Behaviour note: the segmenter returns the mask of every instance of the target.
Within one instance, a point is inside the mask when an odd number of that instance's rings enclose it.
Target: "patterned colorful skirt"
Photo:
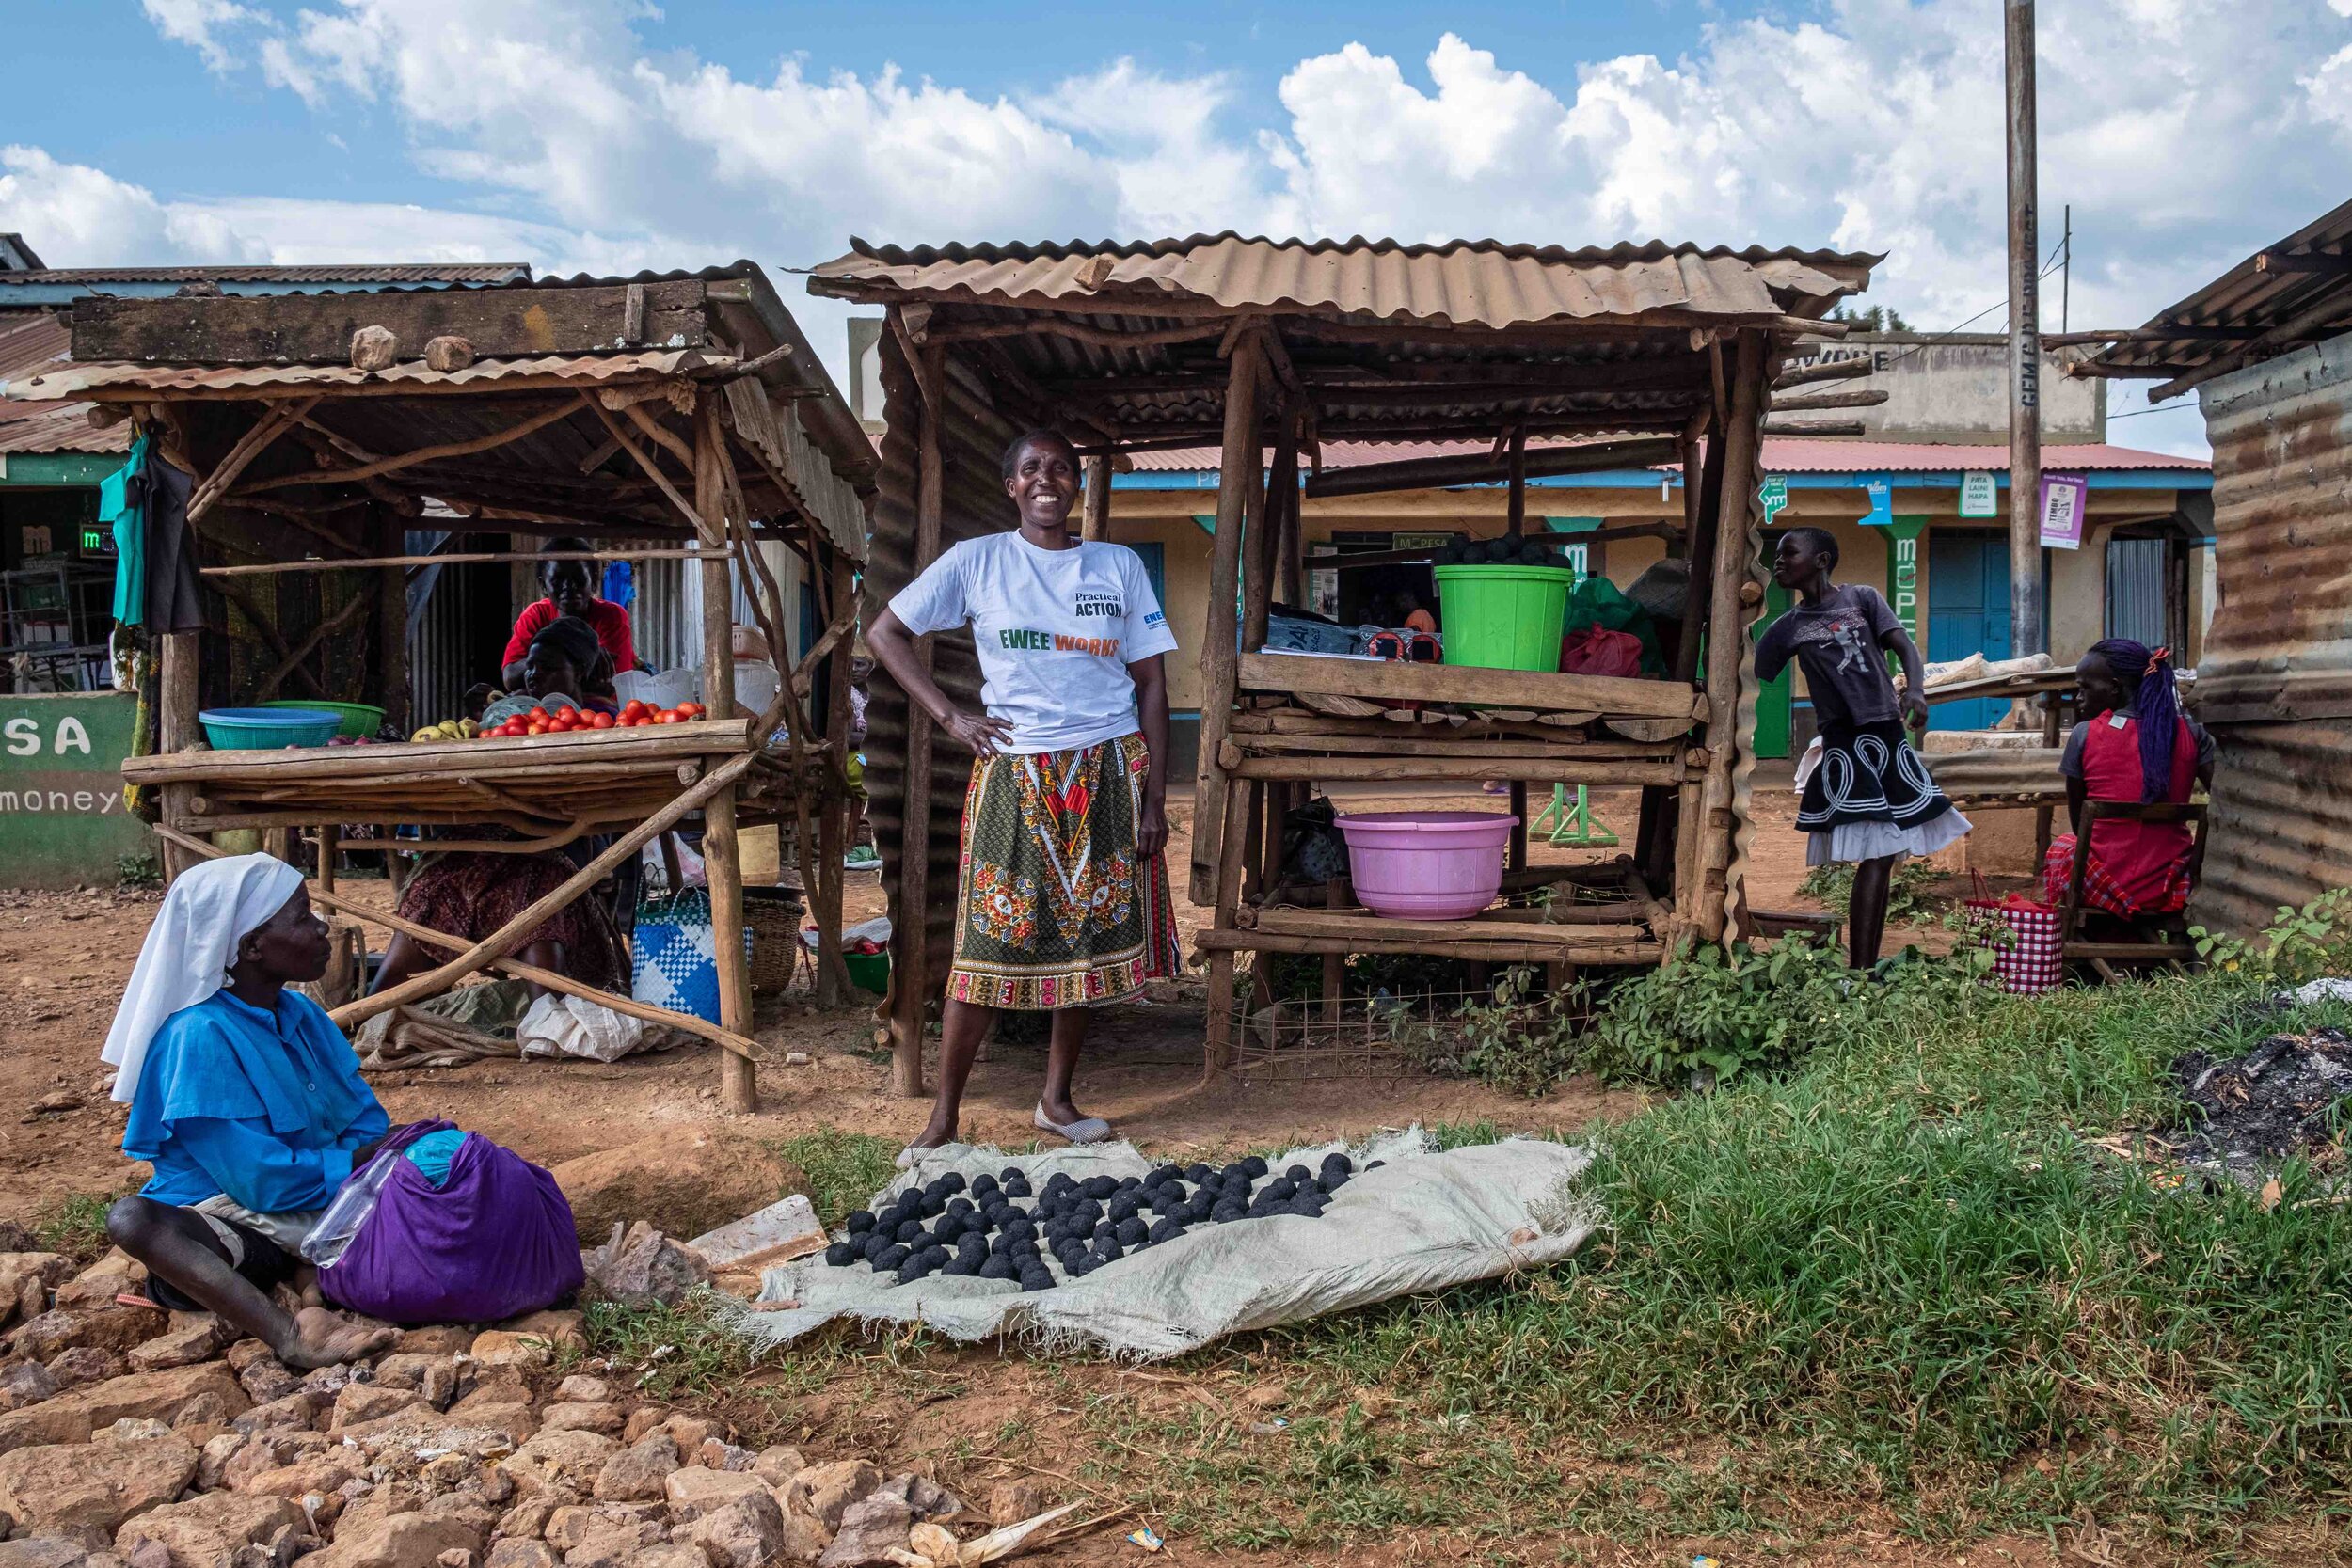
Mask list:
[[[1178,971],[1178,944],[1164,854],[1142,859],[1136,847],[1148,765],[1146,741],[1138,732],[1079,750],[981,759],[974,768],[963,816],[954,960],[946,990],[949,999],[993,1007],[1047,1010],[1112,1001],[1137,990],[1146,979],[1172,977]]]
[[[1807,864],[1851,863],[1890,856],[1931,854],[1963,836],[1972,826],[1937,787],[1899,720],[1851,725],[1824,725],[1820,736],[1823,750],[1820,763],[1803,781],[1796,826],[1809,834]]]

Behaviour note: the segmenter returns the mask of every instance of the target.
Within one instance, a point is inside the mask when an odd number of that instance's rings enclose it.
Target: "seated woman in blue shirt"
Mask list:
[[[393,1331],[357,1326],[320,1307],[286,1313],[270,1293],[304,1269],[296,1249],[354,1166],[365,1164],[390,1128],[387,1115],[358,1073],[356,1054],[323,1008],[287,985],[321,977],[330,958],[326,925],[313,914],[299,872],[267,855],[207,861],[175,880],[147,938],[103,1055],[118,1068],[114,1098],[130,1104],[124,1152],[153,1164],[152,1180],[111,1208],[106,1227],[113,1242],[150,1269],[149,1297],[168,1309],[205,1309],[265,1342],[288,1367],[313,1368],[358,1359],[387,1347]]]

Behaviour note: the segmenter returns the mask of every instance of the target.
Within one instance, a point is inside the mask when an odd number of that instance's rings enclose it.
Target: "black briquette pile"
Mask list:
[[[859,1210],[846,1220],[847,1238],[827,1247],[825,1260],[837,1268],[861,1262],[905,1284],[935,1274],[1018,1281],[1025,1291],[1043,1290],[1185,1233],[1189,1227],[1286,1214],[1315,1218],[1356,1171],[1348,1156],[1335,1152],[1326,1156],[1315,1173],[1297,1164],[1277,1173],[1256,1155],[1215,1169],[1203,1164],[1165,1165],[1141,1178],[1091,1177],[1081,1180],[1057,1172],[1034,1193],[1027,1175],[1015,1165],[971,1180],[952,1172],[924,1186],[902,1189],[880,1212]]]

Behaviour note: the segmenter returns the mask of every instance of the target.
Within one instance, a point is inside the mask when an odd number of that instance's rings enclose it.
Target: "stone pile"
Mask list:
[[[1043,1498],[1024,1482],[999,1498],[1011,1517],[977,1513],[924,1473],[888,1474],[862,1458],[815,1462],[794,1447],[739,1448],[723,1423],[636,1400],[627,1387],[596,1375],[558,1373],[580,1345],[580,1314],[552,1310],[491,1327],[411,1329],[373,1363],[296,1373],[253,1339],[234,1340],[214,1318],[117,1304],[117,1292],[140,1289],[143,1270],[119,1253],[84,1271],[57,1254],[0,1252],[0,1324],[12,1321],[0,1377],[0,1568],[764,1568],[770,1564],[963,1568],[1009,1555],[1037,1529]]]

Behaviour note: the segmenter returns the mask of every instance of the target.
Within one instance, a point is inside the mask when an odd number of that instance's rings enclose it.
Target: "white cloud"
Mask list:
[[[163,264],[265,260],[262,245],[217,215],[158,201],[151,193],[91,166],[61,163],[39,148],[0,145],[0,230],[23,232],[51,265],[65,266],[126,262]]]
[[[772,267],[824,260],[855,232],[879,240],[1134,237],[1210,230],[1433,239],[1462,234],[1579,244],[1655,237],[1887,250],[1872,293],[1931,328],[1948,325],[2003,300],[2003,168],[1999,20],[1978,0],[1829,0],[1813,21],[1721,20],[1688,57],[1508,60],[1448,32],[1418,61],[1350,44],[1295,61],[1280,80],[1279,116],[1254,124],[1222,74],[1165,75],[1136,60],[1077,61],[1051,94],[1011,99],[886,70],[860,76],[796,56],[756,80],[680,48],[662,13],[636,0],[359,0],[275,12],[225,0],[144,0],[156,26],[214,64],[246,63],[319,111],[323,134],[342,116],[393,116],[420,168],[469,188],[502,217],[436,214],[429,228],[389,209],[211,201],[178,214],[271,246],[302,243],[285,214],[376,254],[408,254],[422,243],[677,266],[747,254]],[[2134,324],[2237,257],[2334,204],[2352,135],[2352,0],[2119,0],[2109,7],[2043,11],[2040,66],[2043,247],[2057,244],[2061,207],[2074,208],[2074,325]]]
[[[144,13],[166,38],[195,48],[211,71],[224,71],[232,64],[230,50],[221,34],[263,20],[259,13],[230,0],[142,0]]]

